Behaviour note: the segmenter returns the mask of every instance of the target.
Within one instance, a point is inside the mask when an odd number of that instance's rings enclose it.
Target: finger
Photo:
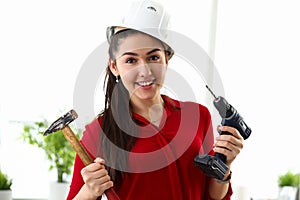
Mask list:
[[[216,154],[217,153],[223,154],[227,157],[231,151],[231,150],[228,149],[223,147],[214,147],[213,150]]]
[[[113,187],[114,185],[113,181],[108,181],[98,186],[98,191],[102,192],[101,193],[105,192],[105,190],[107,190]]]
[[[81,170],[81,174],[82,176],[87,178],[93,176],[95,176],[95,172],[96,173],[100,170],[105,170],[105,167],[99,163],[93,163],[91,164],[90,164],[82,169]]]
[[[94,163],[91,163],[90,166],[89,164],[87,169],[91,170],[89,171],[94,171],[105,168],[105,160],[99,157],[97,157],[94,161]]]
[[[232,143],[225,141],[219,141],[215,143],[217,144],[216,145],[213,150],[217,153],[219,153],[224,154],[227,158],[227,164],[229,164],[233,162],[233,161],[241,151],[242,147],[236,146],[238,145],[233,145]]]
[[[106,190],[114,186],[113,181],[107,181],[105,182],[100,184],[99,182],[91,182],[87,184],[86,182],[86,186],[92,191],[94,191],[93,193],[97,194],[97,196],[98,196],[102,195],[105,191]]]
[[[98,183],[101,185],[106,183],[110,181],[111,181],[111,179],[109,175],[104,175],[106,176],[103,176],[98,179]]]
[[[239,153],[237,152],[239,152],[237,148],[237,150],[232,150],[220,147],[215,147],[214,150],[217,154],[218,153],[222,154],[226,156],[226,162],[230,164],[235,159]]]
[[[98,157],[93,161],[99,163],[103,165],[105,164],[105,160],[99,157]]]
[[[239,139],[243,139],[243,138],[237,129],[229,126],[219,126],[217,127],[218,131],[223,131],[231,133],[232,135]]]
[[[234,152],[238,154],[241,150],[243,148],[239,146],[226,141],[218,141],[215,146],[215,148],[220,148],[224,150],[225,149],[229,151],[230,152]]]
[[[111,180],[109,174],[108,176],[107,172],[100,172],[102,173],[96,172],[98,173],[94,173],[93,176],[88,176],[90,177],[86,180],[88,181],[90,185],[101,185]]]
[[[243,148],[243,139],[241,138],[239,139],[231,135],[223,135],[216,137],[216,141],[214,145],[215,146],[222,146],[227,147],[227,143],[229,146],[230,144],[239,148]]]
[[[215,142],[214,147],[222,148],[230,150],[232,149],[234,145],[230,142],[225,140],[219,140]]]
[[[93,175],[94,179],[101,179],[103,177],[108,176],[108,171],[105,169],[101,169],[93,173]]]
[[[91,177],[86,184],[91,188],[94,188],[94,190],[101,191],[101,189],[103,194],[103,191],[111,187],[113,187],[113,182],[111,180],[110,176],[107,174],[103,176],[100,176],[99,178],[93,177]]]
[[[114,185],[113,181],[109,181],[103,184],[104,191],[105,190],[106,190],[114,186]]]
[[[88,164],[89,168],[88,169],[92,172],[97,171],[101,169],[104,169],[106,167],[104,165],[98,162],[94,162],[96,163],[93,163],[89,165]]]
[[[105,182],[105,180],[108,181],[110,180],[110,178],[106,169],[100,169],[100,170],[92,172],[88,171],[82,170],[82,176],[84,181],[89,187],[94,188],[100,185],[100,184]]]
[[[225,148],[231,151],[236,150],[240,151],[243,147],[243,138],[239,139],[231,135],[220,135],[222,136],[218,136],[216,139],[214,146],[215,147]]]

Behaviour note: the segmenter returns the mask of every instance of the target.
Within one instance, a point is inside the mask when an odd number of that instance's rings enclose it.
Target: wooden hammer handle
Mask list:
[[[81,144],[78,139],[69,126],[65,126],[62,130],[63,133],[65,137],[69,142],[80,158],[84,164],[86,166],[92,163],[93,163],[93,161],[85,149]]]
[[[62,132],[73,148],[84,164],[86,166],[92,163],[93,163],[93,161],[87,152],[78,139],[72,130],[69,126],[65,126],[62,130]],[[105,195],[107,196],[108,200],[120,200],[120,199],[113,189],[111,188],[105,191]]]

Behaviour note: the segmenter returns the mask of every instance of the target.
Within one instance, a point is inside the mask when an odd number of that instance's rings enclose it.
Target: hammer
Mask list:
[[[65,137],[71,145],[84,164],[86,166],[92,163],[93,163],[93,161],[89,155],[76,136],[72,130],[69,126],[69,124],[75,120],[78,116],[75,110],[72,109],[64,115],[62,116],[51,124],[49,128],[47,129],[43,135],[46,136],[54,132],[61,130]],[[106,189],[105,194],[109,200],[121,200],[112,188],[111,188],[107,190]]]

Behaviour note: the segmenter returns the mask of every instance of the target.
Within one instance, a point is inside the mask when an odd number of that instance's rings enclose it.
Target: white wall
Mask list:
[[[14,179],[13,190],[13,198],[46,198],[48,194],[48,182],[55,180],[55,172],[48,173],[48,164],[44,156],[43,151],[23,143],[18,138],[22,130],[22,123],[35,121],[45,117],[50,121],[55,119],[61,114],[61,110],[72,109],[74,88],[77,76],[85,60],[97,47],[105,41],[105,31],[107,26],[116,24],[122,17],[115,17],[125,12],[130,1],[70,1],[39,1],[35,0],[23,1],[0,1],[1,32],[0,43],[0,87],[1,91],[0,106],[0,167]],[[203,45],[207,43],[208,31],[207,33],[209,9],[205,9],[209,4],[203,1],[200,17],[203,31],[195,32],[189,32],[190,28],[183,17],[174,14],[173,26],[186,29],[185,34],[198,40]],[[180,8],[182,14],[190,18],[195,16],[189,9],[196,10],[195,6],[187,6],[189,10]],[[171,13],[177,12],[177,4],[169,4]],[[95,112],[99,111],[101,104],[99,100],[95,106]],[[94,99],[103,98],[98,90]],[[195,35],[202,35],[197,39]]]
[[[298,158],[299,148],[299,132],[297,127],[300,109],[298,103],[300,99],[299,90],[300,81],[298,76],[300,63],[299,59],[300,41],[300,30],[298,25],[300,17],[299,9],[300,3],[296,0],[267,0],[263,1],[255,0],[250,1],[242,0],[219,1],[219,11],[216,54],[216,64],[223,79],[226,95],[230,101],[244,117],[249,126],[253,129],[253,134],[245,143],[244,150],[236,161],[234,170],[235,184],[240,185],[247,185],[254,197],[273,198],[277,196],[277,175],[290,169],[296,172],[300,172],[300,162]]]
[[[56,175],[47,172],[47,164],[41,152],[16,140],[21,129],[21,125],[15,121],[33,121],[45,117],[50,120],[56,118],[62,109],[70,109],[73,104],[73,93],[77,75],[84,62],[91,52],[105,40],[105,28],[117,20],[113,17],[125,11],[129,1],[70,1],[39,1],[35,0],[21,1],[0,1],[0,21],[1,25],[0,40],[0,89],[1,93],[0,104],[0,166],[15,178],[14,197],[46,197],[48,188],[44,185]],[[300,18],[298,0],[267,0],[263,1],[229,0],[219,2],[215,64],[221,76],[228,101],[237,108],[253,130],[253,134],[245,143],[245,148],[234,164],[233,186],[246,185],[254,198],[277,197],[277,175],[288,169],[299,171],[300,162],[297,158],[298,146],[296,126],[299,112],[297,88],[299,84],[296,71],[299,64],[298,56],[300,39],[297,24]],[[173,29],[192,39],[207,50],[209,35],[210,0],[194,0],[178,1],[164,0],[172,15]],[[95,94],[95,98],[102,98]]]

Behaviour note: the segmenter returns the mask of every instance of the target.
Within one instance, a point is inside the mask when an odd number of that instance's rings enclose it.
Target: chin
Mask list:
[[[153,94],[152,95],[150,94],[135,94],[135,96],[134,94],[135,98],[142,100],[146,100],[144,101],[148,100],[151,100],[155,98],[157,96]]]
[[[147,91],[148,92],[142,91],[137,90],[132,96],[135,96],[133,97],[140,100],[144,100],[146,101],[156,99],[154,98],[158,97],[156,96],[161,94],[157,91],[154,92],[153,90],[153,92]]]
[[[146,88],[138,87],[134,89],[134,90],[131,94],[131,99],[134,98],[132,99],[146,100],[144,101],[151,100],[152,100],[160,96],[160,87],[158,85],[154,85],[150,88]]]

